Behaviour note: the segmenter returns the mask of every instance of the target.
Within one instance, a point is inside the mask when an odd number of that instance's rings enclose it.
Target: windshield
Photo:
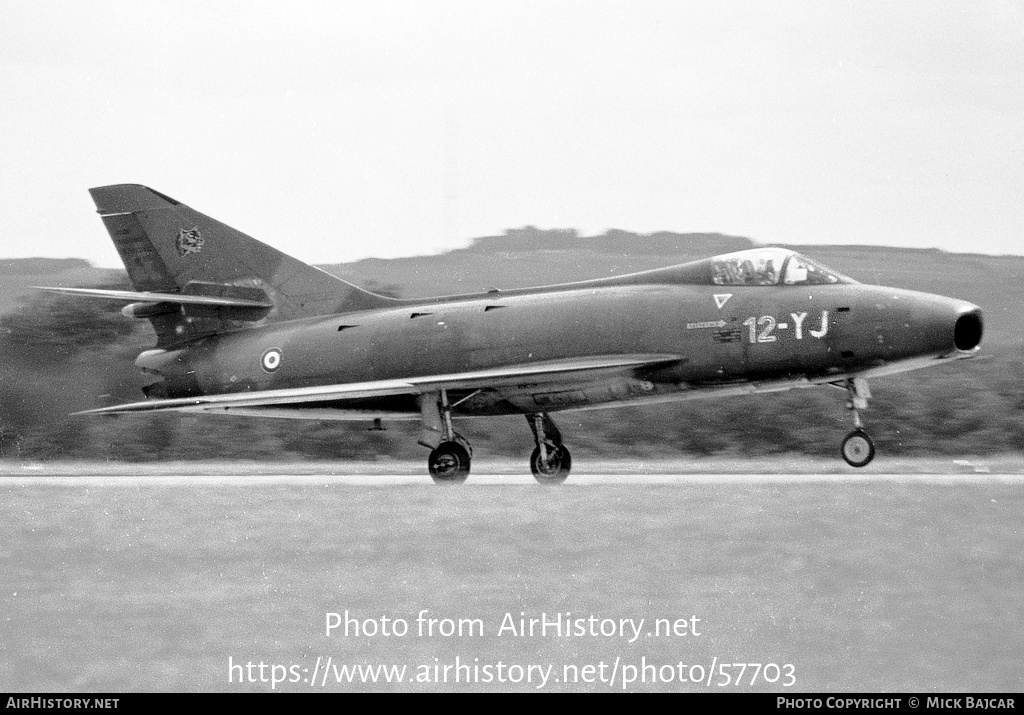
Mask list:
[[[738,286],[743,285],[815,285],[853,282],[841,275],[791,250],[770,247],[742,251],[717,257],[712,260],[712,283],[716,285]]]
[[[714,258],[712,264],[712,282],[716,285],[775,285],[779,282],[784,263],[793,252],[777,248],[767,248],[742,251]]]
[[[795,252],[790,258],[786,267],[784,283],[788,285],[808,284],[813,285],[828,284],[844,282],[841,276]]]

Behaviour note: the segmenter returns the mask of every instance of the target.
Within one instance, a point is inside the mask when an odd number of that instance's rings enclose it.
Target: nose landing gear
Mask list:
[[[865,466],[871,462],[875,455],[875,448],[873,442],[868,434],[863,428],[860,411],[867,409],[868,400],[871,396],[867,381],[862,378],[847,379],[844,386],[848,393],[847,408],[853,412],[855,429],[844,438],[841,445],[841,453],[845,461],[850,465],[857,468]]]

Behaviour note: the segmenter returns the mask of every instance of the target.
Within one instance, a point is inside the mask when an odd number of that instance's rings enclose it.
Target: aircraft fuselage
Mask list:
[[[482,391],[454,409],[463,416],[586,408],[610,402],[698,397],[707,391],[746,384],[792,386],[830,381],[871,370],[879,374],[902,371],[909,362],[971,352],[980,340],[980,322],[975,305],[953,299],[905,290],[858,284],[779,286],[653,285],[597,287],[529,293],[500,293],[279,323],[216,335],[179,350],[146,352],[139,359],[139,366],[160,373],[163,383],[151,396],[180,397],[456,373],[515,364],[520,365],[590,355],[661,353],[682,356],[676,364],[638,371],[611,371],[586,383],[547,381]],[[338,413],[335,418],[364,418],[376,409],[382,416],[417,415],[416,400],[381,398]]]

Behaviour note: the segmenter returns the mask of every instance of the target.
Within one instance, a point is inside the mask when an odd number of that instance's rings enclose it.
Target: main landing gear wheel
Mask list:
[[[861,429],[856,429],[845,437],[842,443],[841,452],[844,459],[849,465],[857,468],[866,466],[874,458],[875,448],[869,435]]]
[[[532,430],[536,446],[530,458],[531,471],[538,482],[545,485],[557,485],[563,483],[567,478],[571,469],[571,456],[567,448],[563,445],[560,431],[548,415],[544,413],[525,414],[526,419]]]
[[[470,455],[466,448],[454,441],[443,442],[429,454],[428,467],[433,481],[438,484],[461,484],[466,481],[470,471]]]
[[[567,478],[571,469],[572,460],[569,450],[563,445],[556,446],[550,445],[545,445],[546,459],[542,457],[540,446],[534,449],[530,459],[531,470],[535,478],[539,483],[547,485],[554,485],[563,483]]]

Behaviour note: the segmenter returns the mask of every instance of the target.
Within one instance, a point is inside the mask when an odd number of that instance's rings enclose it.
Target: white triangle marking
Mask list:
[[[720,310],[724,306],[727,301],[731,298],[733,294],[714,294],[714,299],[717,306]]]

